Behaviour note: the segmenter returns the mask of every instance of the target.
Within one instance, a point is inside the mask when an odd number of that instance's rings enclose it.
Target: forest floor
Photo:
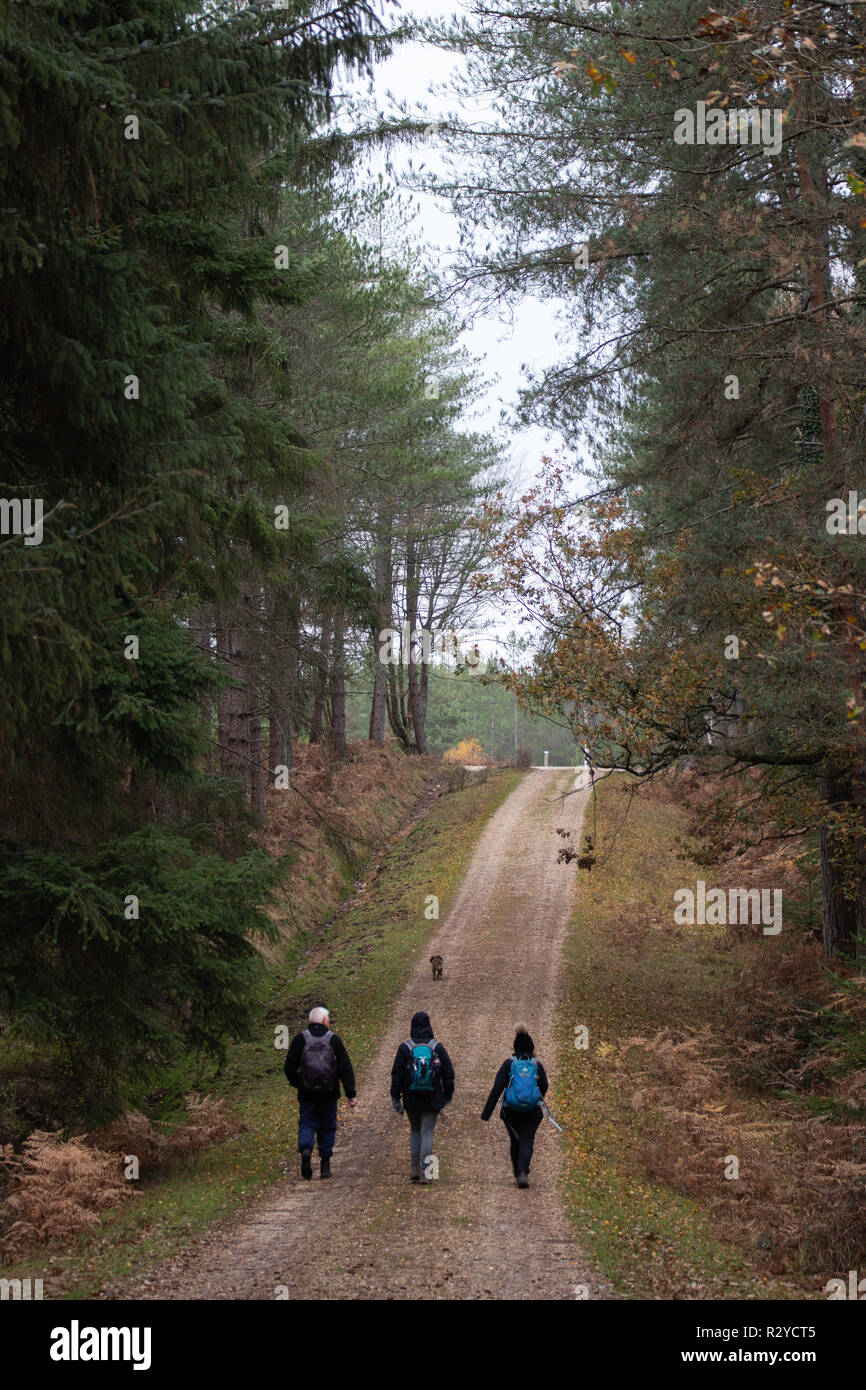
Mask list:
[[[350,1111],[343,1101],[331,1181],[301,1181],[294,1151],[289,1176],[241,1214],[213,1227],[141,1279],[118,1282],[101,1291],[108,1298],[238,1299],[402,1299],[425,1295],[456,1299],[561,1299],[609,1297],[612,1286],[587,1267],[558,1196],[561,1156],[555,1133],[546,1123],[538,1134],[529,1190],[518,1190],[512,1180],[505,1132],[496,1114],[485,1126],[479,1116],[499,1064],[510,1052],[515,1022],[528,1023],[541,1059],[552,1059],[561,958],[574,901],[575,869],[557,865],[556,826],[579,830],[589,791],[560,799],[575,784],[573,769],[554,774],[525,776],[484,828],[452,906],[402,991],[371,1064],[364,1070],[357,1108]],[[436,1035],[448,1048],[456,1070],[455,1098],[438,1121],[435,1140],[439,1179],[422,1185],[409,1183],[408,1123],[393,1112],[388,1095],[393,1056],[418,1008],[429,1011]],[[437,952],[445,958],[444,980],[433,983],[426,955]]]

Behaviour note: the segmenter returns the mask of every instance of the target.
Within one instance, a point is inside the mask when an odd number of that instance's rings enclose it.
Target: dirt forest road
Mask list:
[[[416,967],[394,1011],[391,1026],[363,1083],[353,1112],[342,1100],[332,1180],[320,1182],[314,1155],[314,1180],[305,1183],[293,1172],[254,1207],[201,1237],[122,1297],[188,1299],[271,1299],[288,1294],[289,1299],[576,1299],[576,1286],[587,1285],[589,1298],[610,1297],[610,1287],[585,1267],[557,1197],[558,1137],[546,1120],[539,1130],[528,1191],[513,1185],[504,1126],[496,1113],[487,1125],[479,1117],[498,1065],[510,1052],[515,1022],[527,1022],[542,1060],[553,1070],[552,1026],[562,946],[576,887],[575,866],[556,865],[556,826],[579,829],[589,792],[583,790],[562,802],[559,794],[574,787],[574,770],[529,773],[486,825],[452,908]],[[456,1096],[437,1122],[435,1145],[439,1179],[422,1186],[409,1183],[408,1122],[394,1113],[389,1100],[390,1071],[397,1045],[408,1036],[410,1016],[419,1008],[429,1011],[436,1036],[448,1048],[456,1070]],[[444,980],[433,983],[427,957],[437,951],[444,956]],[[288,1155],[296,1172],[295,1134],[287,1134]]]

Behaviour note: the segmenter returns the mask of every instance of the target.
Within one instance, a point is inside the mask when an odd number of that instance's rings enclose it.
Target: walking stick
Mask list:
[[[553,1118],[545,1101],[542,1099],[540,1103],[544,1114],[551,1124],[560,1133],[564,1133],[563,1129]],[[500,1106],[500,1115],[509,1131],[514,1136],[515,1140],[519,1140],[519,1136],[515,1132],[503,1113],[503,1106]]]
[[[542,1098],[541,1105],[545,1116],[552,1125],[559,1133],[564,1133],[563,1129],[553,1118],[545,1101]]]

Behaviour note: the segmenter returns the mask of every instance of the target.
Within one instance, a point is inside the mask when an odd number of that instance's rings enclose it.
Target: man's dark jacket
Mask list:
[[[356,1096],[355,1082],[352,1064],[342,1040],[334,1033],[331,1037],[331,1046],[335,1056],[338,1082],[333,1090],[308,1091],[299,1083],[299,1069],[305,1045],[305,1040],[302,1031],[294,1037],[289,1047],[284,1066],[284,1071],[289,1083],[297,1088],[299,1100],[315,1099],[332,1100],[339,1100],[341,1082],[347,1098],[352,1099]],[[325,1025],[315,1023],[306,1025],[312,1037],[322,1037],[328,1030]]]
[[[489,1120],[501,1095],[506,1089],[510,1078],[512,1057],[509,1057],[498,1070],[495,1081],[481,1116],[484,1121]],[[540,1092],[543,1097],[548,1089],[548,1081],[542,1064],[537,1061],[537,1079]],[[541,1107],[537,1106],[528,1111],[516,1112],[521,1114],[534,1115],[540,1112]]]
[[[450,1101],[454,1093],[455,1075],[453,1066],[444,1046],[438,1041],[433,1051],[440,1063],[435,1087],[432,1092],[413,1092],[408,1089],[411,1073],[412,1049],[408,1042],[402,1042],[398,1048],[392,1069],[390,1093],[392,1100],[401,1099],[405,1110],[411,1112],[437,1112]],[[410,1036],[413,1043],[430,1043],[434,1037],[428,1014],[419,1011],[413,1017],[410,1029]]]

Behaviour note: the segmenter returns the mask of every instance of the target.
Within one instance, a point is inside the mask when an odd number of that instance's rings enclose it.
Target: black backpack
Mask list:
[[[299,1067],[299,1081],[303,1089],[309,1091],[333,1091],[338,1085],[338,1079],[336,1059],[331,1042],[333,1035],[330,1030],[320,1037],[315,1036],[306,1028],[302,1034],[305,1044]]]

